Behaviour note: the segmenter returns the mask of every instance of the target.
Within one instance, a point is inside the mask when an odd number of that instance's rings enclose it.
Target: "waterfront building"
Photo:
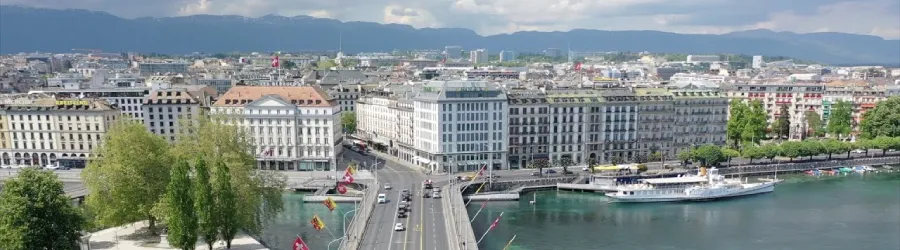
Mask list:
[[[527,167],[530,162],[536,159],[549,159],[550,113],[550,107],[545,93],[538,91],[513,91],[508,94],[509,110],[509,146],[508,150],[509,156],[509,167],[514,169]]]
[[[825,84],[824,94],[822,98],[822,103],[821,116],[823,121],[827,122],[833,112],[833,107],[836,102],[843,101],[850,103],[852,107],[853,129],[854,131],[858,130],[858,126],[862,121],[862,117],[864,113],[874,108],[879,102],[888,98],[888,93],[887,88],[877,88],[869,86],[867,82],[851,82],[837,81]]]
[[[791,126],[789,136],[793,140],[801,140],[806,131],[804,113],[808,111],[815,112],[822,116],[823,97],[825,93],[825,85],[820,83],[798,83],[788,84],[736,84],[728,91],[727,96],[732,99],[738,99],[748,103],[753,100],[757,100],[761,101],[768,114],[768,124],[773,124],[781,114],[782,107],[786,106],[790,116],[790,122]]]
[[[417,155],[414,146],[415,137],[413,123],[414,105],[411,99],[412,89],[408,86],[390,86],[388,91],[373,91],[362,97],[356,102],[357,128],[357,134],[381,149],[391,155],[409,163],[415,163]]]
[[[715,89],[693,89],[687,88],[670,90],[674,100],[673,107],[675,112],[673,117],[665,120],[674,122],[674,126],[665,126],[669,128],[674,128],[673,133],[674,144],[671,150],[671,154],[663,154],[668,159],[674,159],[679,152],[698,146],[709,144],[723,146],[726,142],[726,133],[728,117],[729,100],[727,96]],[[663,152],[668,152],[665,148]]]
[[[506,50],[502,50],[499,55],[499,60],[500,62],[504,62],[515,61],[516,59],[516,55],[515,51]]]
[[[118,111],[103,100],[93,98],[79,99],[62,98],[58,99],[50,95],[38,94],[8,96],[0,98],[0,122],[4,122],[0,127],[0,138],[6,138],[5,146],[0,154],[0,161],[4,165],[33,165],[38,166],[53,165],[77,168],[84,168],[91,155],[91,151],[100,145],[110,127],[120,115]]]
[[[142,103],[143,123],[150,132],[160,136],[174,143],[183,119],[189,120],[207,114],[204,110],[208,109],[215,100],[217,96],[215,90],[210,87],[202,85],[188,85],[179,87],[155,89],[151,90]]]
[[[319,87],[303,86],[238,86],[232,88],[218,99],[211,108],[210,113],[236,117],[226,122],[243,127],[254,141],[254,151],[259,169],[272,170],[305,171],[314,170],[333,170],[342,149],[341,145],[342,139],[340,121],[341,109],[336,100]]]
[[[646,159],[656,153],[663,158],[670,159],[674,158],[673,151],[675,122],[676,118],[675,101],[673,92],[660,88],[641,88],[634,90],[639,102],[638,108],[637,135],[639,144],[638,146],[641,152],[639,156]],[[680,108],[686,105],[679,105]]]

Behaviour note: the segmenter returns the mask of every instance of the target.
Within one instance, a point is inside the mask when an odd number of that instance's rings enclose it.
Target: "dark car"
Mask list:
[[[541,174],[540,172],[536,171],[535,171],[531,173],[531,176],[540,176]]]
[[[405,201],[411,201],[412,199],[411,200],[411,195],[408,193],[404,193],[402,196],[402,200]]]
[[[543,173],[548,174],[556,174],[557,172],[555,170],[551,169],[548,169]]]
[[[431,198],[431,196],[430,192],[423,192],[423,198]]]
[[[403,211],[399,211],[398,214],[398,218],[404,218],[408,217],[408,213]]]

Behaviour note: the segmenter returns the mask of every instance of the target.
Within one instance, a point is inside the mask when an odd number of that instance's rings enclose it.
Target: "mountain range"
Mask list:
[[[445,46],[457,45],[467,49],[486,48],[491,54],[507,49],[523,52],[539,52],[547,48],[578,51],[647,51],[658,53],[710,54],[719,53],[776,56],[784,56],[832,64],[900,64],[900,40],[888,40],[874,36],[830,32],[801,34],[766,30],[751,30],[717,35],[695,34],[681,34],[657,31],[610,31],[577,29],[564,32],[540,32],[532,31],[486,36],[482,36],[471,30],[459,28],[429,28],[417,29],[407,25],[366,22],[349,22],[305,16],[288,17],[272,15],[255,18],[230,15],[198,15],[178,17],[124,19],[105,12],[69,9],[63,10],[10,6],[0,6],[0,54],[38,51],[61,53],[76,48],[99,49],[108,52],[140,52],[171,53],[251,51],[290,51],[337,50],[339,46],[347,53],[419,49],[441,49]]]

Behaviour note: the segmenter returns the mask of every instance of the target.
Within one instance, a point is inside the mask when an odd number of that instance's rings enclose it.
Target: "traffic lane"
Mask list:
[[[375,249],[386,249],[390,250],[397,249],[401,249],[409,244],[409,238],[410,222],[414,215],[415,209],[405,218],[398,218],[398,206],[401,201],[400,190],[407,189],[413,190],[417,183],[415,177],[416,172],[408,170],[402,167],[388,162],[383,169],[378,171],[379,178],[391,181],[392,188],[390,197],[393,197],[391,209],[378,215],[385,218],[390,218],[391,223],[379,227],[380,229],[390,233],[385,244],[377,244]],[[397,223],[402,223],[406,230],[398,232],[394,228]]]
[[[432,198],[426,200],[423,204],[423,213],[425,214],[422,220],[424,226],[422,232],[424,245],[423,243],[420,250],[434,249],[432,250],[444,249],[447,245],[446,225],[443,213],[443,205],[442,203],[443,199],[436,199]]]
[[[342,162],[341,167],[345,168],[349,163],[354,161],[358,162],[360,168],[365,169],[369,169],[373,164],[377,162],[375,170],[379,170],[384,168],[385,160],[380,158],[376,159],[373,155],[368,154],[364,155],[352,150],[345,149],[342,154],[342,155],[345,160]]]
[[[378,189],[378,194],[385,194],[387,198],[387,203],[376,205],[375,211],[371,214],[370,223],[367,227],[366,234],[364,237],[363,249],[390,249],[396,236],[394,230],[394,226],[397,221],[397,211],[396,207],[399,203],[399,190],[401,186],[409,186],[403,176],[392,167],[388,166],[382,170],[376,172],[380,181]],[[389,183],[393,188],[389,190],[384,189],[385,185]]]

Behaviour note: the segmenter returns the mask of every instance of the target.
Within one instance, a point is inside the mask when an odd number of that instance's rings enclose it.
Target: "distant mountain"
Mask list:
[[[343,49],[350,53],[368,51],[391,51],[395,49],[439,49],[449,45],[458,45],[466,49],[487,48],[492,54],[504,49],[531,52],[538,52],[548,48],[570,49],[577,51],[642,51],[697,54],[726,53],[791,57],[834,64],[900,64],[900,40],[887,40],[873,36],[838,33],[817,33],[801,34],[763,30],[752,30],[719,35],[680,34],[655,31],[607,31],[578,29],[565,32],[525,32],[488,36],[481,36],[470,30],[457,28],[417,29],[407,25],[349,22],[305,16],[287,17],[271,15],[258,18],[231,16],[200,15],[181,17],[123,19],[104,12],[81,10],[60,10],[7,6],[0,6],[0,52],[5,54],[32,51],[67,52],[74,48],[100,49],[109,52],[131,51],[138,52],[179,53],[202,52],[337,50],[339,37],[343,35]]]

